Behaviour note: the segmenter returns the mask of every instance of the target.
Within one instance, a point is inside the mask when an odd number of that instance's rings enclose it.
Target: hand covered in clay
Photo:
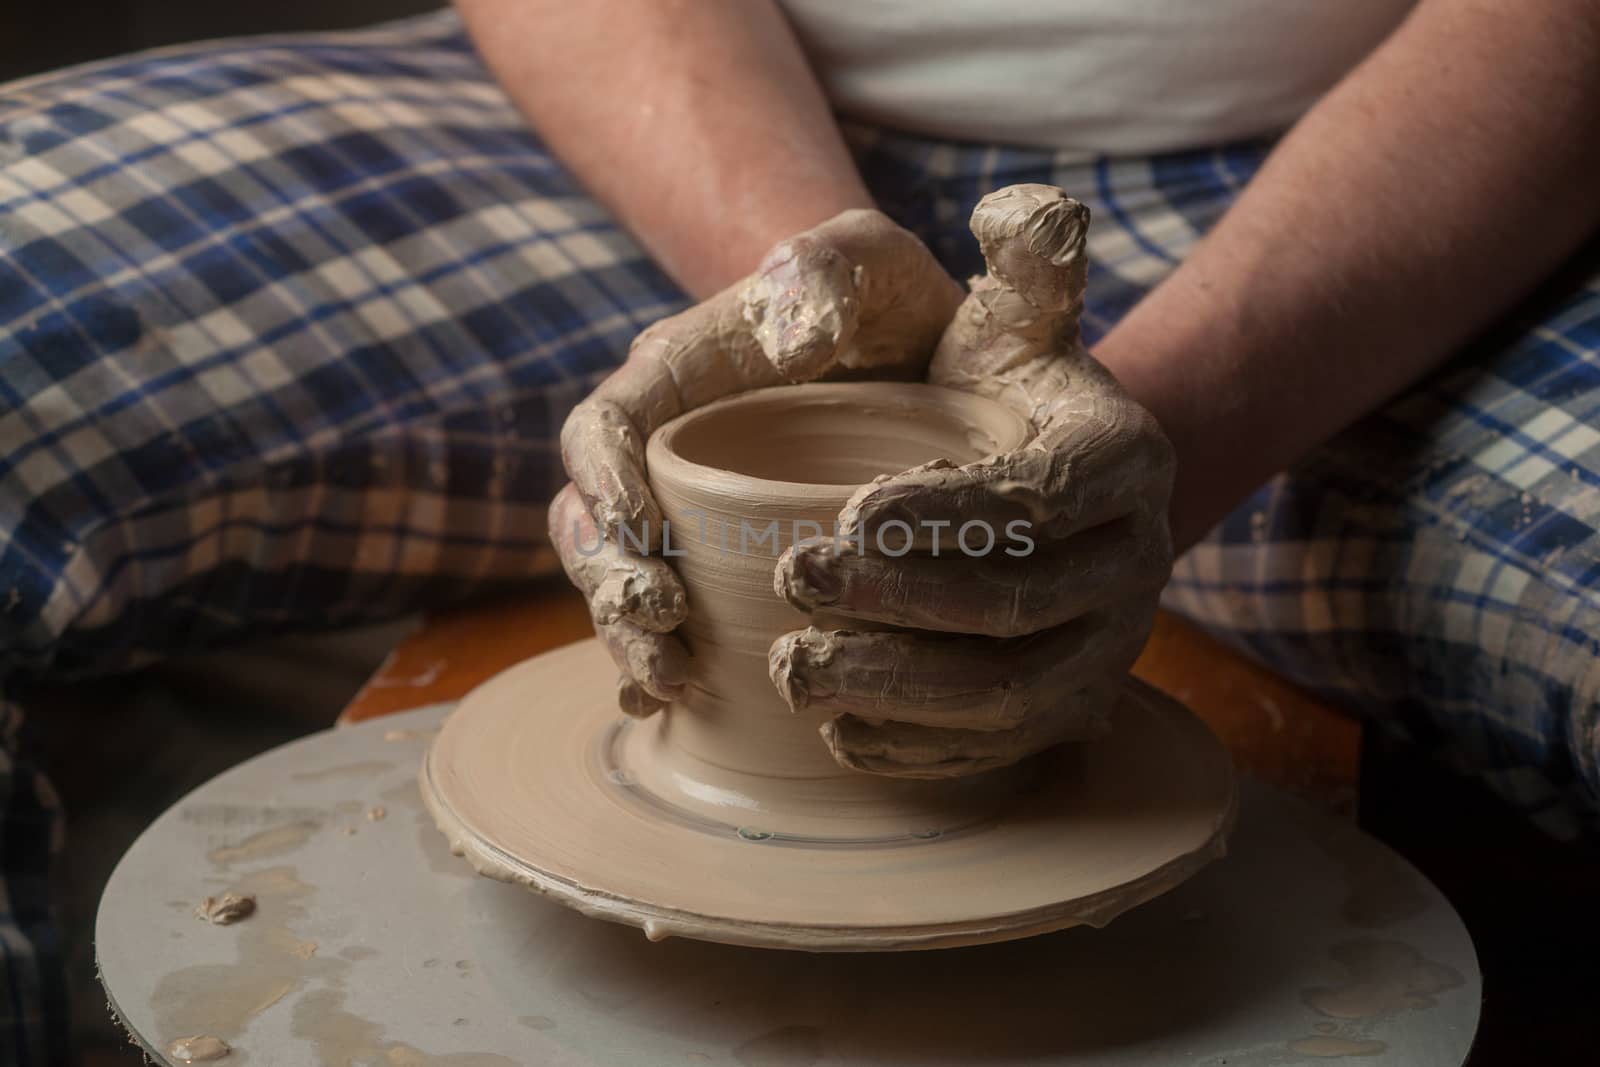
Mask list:
[[[628,714],[649,715],[680,695],[687,678],[687,651],[671,632],[687,615],[683,587],[665,559],[631,549],[654,550],[660,546],[662,522],[645,477],[645,442],[658,427],[683,413],[722,397],[757,388],[851,374],[881,378],[920,379],[963,293],[917,238],[878,212],[856,209],[775,246],[751,276],[686,311],[655,324],[637,338],[625,363],[569,415],[561,434],[563,461],[572,480],[553,500],[548,517],[552,540],[568,576],[589,600],[595,626],[621,670],[618,701]],[[578,545],[593,548],[601,530],[612,544],[604,552],[585,554]]]
[[[855,493],[840,516],[841,538],[798,543],[777,564],[776,590],[798,609],[875,623],[870,631],[809,628],[782,636],[770,650],[771,675],[790,706],[831,714],[822,734],[839,763],[868,772],[910,777],[954,777],[1008,764],[1062,742],[1103,732],[1123,678],[1146,639],[1172,562],[1166,510],[1173,477],[1173,451],[1158,425],[1085,350],[1077,329],[1087,271],[1087,209],[1050,186],[1019,184],[984,197],[971,220],[990,271],[974,283],[931,360],[928,381],[1001,401],[1030,420],[1036,435],[1017,451],[960,467],[938,462],[878,480]]]

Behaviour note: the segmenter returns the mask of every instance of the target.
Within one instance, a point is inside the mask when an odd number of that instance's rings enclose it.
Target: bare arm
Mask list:
[[[1191,544],[1253,487],[1423,374],[1502,314],[1572,253],[1600,221],[1600,63],[1600,6],[1586,0],[1562,0],[1529,7],[1492,0],[1424,0],[1408,22],[1298,123],[1200,248],[1106,337],[1095,353],[1159,419],[1178,451],[1178,478],[1171,510],[1178,547]]]
[[[872,205],[808,63],[773,0],[456,0],[471,34],[494,74],[549,147],[691,295],[702,299],[752,271],[768,248],[843,211]]]
[[[626,552],[597,567],[576,550],[596,529],[628,529],[639,544],[657,543],[663,529],[644,474],[644,442],[663,420],[729,393],[824,375],[837,368],[873,368],[898,378],[922,371],[962,293],[918,240],[875,210],[804,56],[772,0],[456,0],[490,69],[551,150],[699,303],[652,326],[635,340],[626,362],[572,412],[562,430],[563,459],[574,482],[554,498],[549,522],[568,573],[590,601],[597,628],[622,672],[618,703],[631,714],[653,714],[682,691],[688,655],[672,631],[689,610],[676,577],[662,557]]]

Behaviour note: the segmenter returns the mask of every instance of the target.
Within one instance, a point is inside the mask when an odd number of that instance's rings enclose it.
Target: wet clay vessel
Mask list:
[[[1025,420],[990,400],[932,386],[896,382],[781,386],[716,402],[665,425],[648,443],[650,484],[669,526],[665,545],[688,593],[690,619],[678,630],[692,654],[692,679],[683,701],[646,720],[627,719],[615,709],[615,669],[598,641],[585,642],[526,661],[478,688],[453,713],[423,761],[423,797],[454,850],[484,875],[527,885],[590,915],[641,926],[649,937],[682,936],[739,944],[817,950],[888,950],[970,944],[1024,936],[1082,923],[1098,925],[1177,884],[1220,853],[1236,807],[1229,757],[1209,730],[1180,705],[1130,679],[1107,736],[1057,749],[1022,764],[970,777],[927,781],[881,777],[839,767],[818,732],[821,717],[788,709],[768,675],[768,649],[792,629],[860,625],[796,612],[773,590],[773,562],[795,538],[831,534],[839,509],[861,483],[938,458],[961,464],[1015,448],[1030,432]]]

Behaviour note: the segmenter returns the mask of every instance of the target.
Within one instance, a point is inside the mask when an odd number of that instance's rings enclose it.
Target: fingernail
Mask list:
[[[627,663],[626,673],[639,685],[659,700],[669,701],[680,697],[688,679],[687,651],[673,638],[669,636],[658,640],[633,639],[623,648]]]
[[[779,591],[796,607],[805,609],[836,604],[842,596],[844,583],[837,569],[837,556],[833,546],[797,545],[791,551],[784,575],[785,587]]]
[[[619,678],[617,695],[618,707],[627,715],[634,718],[646,718],[667,707],[668,703],[651,695],[631,679],[624,676]]]
[[[769,677],[792,712],[797,712],[808,704],[808,693],[800,673],[804,665],[804,654],[798,648],[799,633],[789,633],[778,638],[769,649]]]
[[[834,605],[841,599],[844,589],[844,578],[838,571],[838,556],[830,549],[809,550],[802,553],[798,559],[805,595],[812,603],[820,605]]]
[[[823,723],[819,728],[819,732],[827,748],[837,764],[845,769],[863,772],[872,773],[874,769],[864,757],[852,747],[850,724],[853,719],[851,715],[839,715]]]
[[[914,531],[920,527],[920,520],[907,506],[904,500],[905,486],[888,484],[890,476],[876,480],[871,490],[864,493],[847,508],[841,523],[841,536],[874,538],[889,523],[903,524]]]
[[[852,755],[845,750],[839,733],[838,722],[839,716],[822,723],[817,729],[828,749],[840,766],[851,767]]]
[[[769,649],[769,676],[793,712],[803,710],[815,700],[834,695],[838,689],[830,668],[835,656],[833,643],[827,635],[812,628],[786,634],[777,639]]]

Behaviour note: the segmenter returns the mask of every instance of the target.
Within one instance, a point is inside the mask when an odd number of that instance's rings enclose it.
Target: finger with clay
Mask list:
[[[1145,641],[1173,561],[1166,514],[1173,478],[1173,450],[1155,421],[1084,348],[1077,328],[1087,270],[1087,209],[1050,186],[1019,185],[990,194],[979,203],[971,221],[990,272],[974,282],[929,365],[928,381],[995,399],[1028,418],[1037,432],[1018,450],[961,467],[939,462],[875,480],[855,494],[841,513],[839,541],[797,543],[780,558],[774,578],[778,592],[799,609],[903,628],[875,633],[805,629],[778,638],[768,659],[774,680],[790,705],[835,713],[822,732],[838,763],[875,774],[929,778],[959,776],[1013,763],[1064,741],[1087,739],[1103,731],[1120,682]],[[1033,550],[1017,557],[994,551],[975,560],[948,543],[941,554],[928,536],[975,523],[994,531],[1024,529]],[[889,524],[916,532],[908,553],[874,551]]]
[[[773,248],[752,276],[695,306],[651,326],[636,339],[624,364],[572,411],[561,431],[562,456],[571,482],[552,502],[549,518],[552,542],[569,577],[588,600],[596,629],[620,669],[619,705],[632,716],[652,715],[680,695],[687,676],[687,650],[671,632],[689,611],[682,585],[666,560],[650,553],[662,546],[663,523],[645,476],[645,444],[655,430],[680,414],[729,395],[763,387],[848,375],[914,379],[922,377],[962,293],[918,239],[876,211],[851,210]]]

